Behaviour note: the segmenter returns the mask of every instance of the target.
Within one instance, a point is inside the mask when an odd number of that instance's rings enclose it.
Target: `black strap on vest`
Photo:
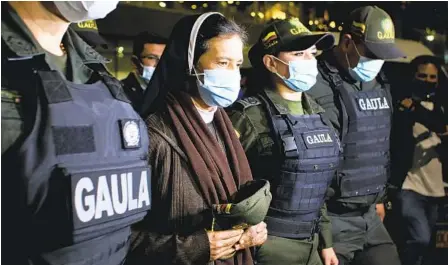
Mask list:
[[[393,110],[393,104],[392,97],[390,89],[390,85],[389,81],[385,75],[384,72],[381,71],[377,76],[376,79],[377,81],[386,92],[387,93],[387,97],[389,101],[390,107],[391,105],[391,110]]]
[[[282,114],[274,114],[272,111],[271,106],[276,108],[265,91],[259,97],[262,102],[263,100],[264,105],[269,117],[269,121],[274,132],[274,144],[281,158],[287,152],[298,152],[298,148],[294,137],[293,130],[291,127],[292,122],[288,115]],[[288,127],[289,131],[289,135],[283,136],[275,124],[274,119],[275,115],[279,115],[288,120],[286,123]],[[282,140],[282,146],[278,139]]]
[[[49,104],[59,103],[73,100],[71,95],[67,87],[65,79],[61,75],[58,71],[37,71],[42,81],[43,88]],[[98,64],[90,64],[89,66],[98,74],[104,82],[115,99],[128,103],[131,103],[125,94],[119,81],[113,77]]]
[[[88,66],[93,70],[98,73],[109,89],[114,98],[120,101],[122,101],[131,104],[131,102],[126,95],[123,89],[121,82],[115,78],[111,76],[101,64],[95,63],[97,64],[89,64]]]
[[[341,109],[343,117],[342,116],[341,133],[341,142],[344,143],[344,138],[348,131],[348,116],[347,111],[344,104],[342,103],[343,101],[341,93],[341,90],[344,89],[343,86],[343,82],[344,82],[340,76],[336,73],[332,73],[325,62],[325,61],[321,60],[317,60],[322,69],[324,73],[326,78],[329,82],[330,86],[335,94],[337,95],[341,103]]]
[[[58,71],[38,71],[39,76],[40,76],[43,88],[47,99],[49,104],[59,103],[73,100],[71,95],[64,80],[61,75]]]

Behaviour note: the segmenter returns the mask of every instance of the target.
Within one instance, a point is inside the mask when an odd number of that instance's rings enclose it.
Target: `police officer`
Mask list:
[[[8,199],[8,204],[2,204],[4,213],[2,220],[7,228],[2,261],[9,264],[106,264],[117,265],[123,263],[129,245],[130,225],[142,219],[151,204],[150,172],[146,160],[149,141],[144,124],[121,90],[120,83],[109,74],[104,65],[107,61],[90,47],[69,27],[70,23],[102,18],[116,8],[118,1],[82,1],[34,2],[2,2],[2,112],[2,175],[3,193]]]
[[[237,101],[230,111],[230,116],[235,129],[246,152],[254,177],[270,180],[273,198],[265,221],[268,227],[268,240],[257,250],[256,259],[262,264],[323,264],[318,254],[321,249],[325,265],[337,265],[337,259],[332,247],[331,230],[324,203],[325,195],[340,160],[340,147],[339,140],[329,121],[322,117],[323,109],[304,92],[311,88],[316,82],[317,70],[316,51],[333,47],[334,37],[330,34],[313,34],[297,19],[277,20],[266,26],[257,43],[249,50],[249,57],[252,65],[257,72],[258,86],[251,91],[257,91],[257,95]]]
[[[127,77],[122,80],[124,91],[132,103],[135,109],[139,111],[143,103],[145,90],[148,84],[166,47],[167,39],[158,35],[147,31],[143,31],[134,38],[133,45],[133,53],[131,60],[133,71],[129,73]],[[157,95],[157,91],[151,91],[150,95],[151,99],[144,99],[150,101],[155,99]]]
[[[344,24],[344,30],[341,34],[339,44],[331,50],[318,57],[319,74],[316,85],[310,90],[310,94],[326,111],[325,113],[339,132],[344,152],[344,160],[338,171],[337,181],[334,187],[335,194],[327,203],[328,210],[332,223],[334,245],[340,264],[349,264],[355,259],[359,259],[361,264],[400,264],[395,246],[376,212],[376,203],[383,209],[381,202],[389,175],[389,144],[392,106],[388,83],[380,72],[385,59],[399,58],[405,56],[395,45],[394,25],[389,15],[377,6],[365,6],[357,9],[350,13],[349,18]]]

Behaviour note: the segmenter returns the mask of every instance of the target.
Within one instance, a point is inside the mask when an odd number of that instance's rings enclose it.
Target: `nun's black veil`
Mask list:
[[[157,110],[164,104],[164,100],[168,92],[182,89],[190,75],[189,56],[189,48],[191,44],[196,37],[192,38],[191,33],[195,23],[201,15],[185,16],[176,23],[169,38],[166,48],[147,87],[144,94],[144,98],[142,106],[140,110],[140,114],[144,119]],[[223,16],[219,13],[213,12],[206,18],[207,22],[213,18]],[[194,53],[197,54],[198,48],[196,44],[195,46]]]

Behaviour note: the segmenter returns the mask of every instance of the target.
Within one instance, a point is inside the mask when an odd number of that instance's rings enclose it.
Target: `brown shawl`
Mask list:
[[[195,176],[195,180],[209,207],[213,204],[228,202],[233,194],[238,190],[240,186],[248,181],[252,180],[252,176],[249,164],[244,151],[234,131],[232,124],[224,110],[220,108],[215,112],[214,121],[218,133],[222,139],[227,151],[227,156],[216,139],[210,131],[193,104],[190,95],[184,92],[179,92],[175,95],[171,94],[167,96],[167,104],[168,112],[173,122],[175,135],[177,136],[182,147],[188,158]],[[253,264],[250,250],[246,249],[237,253],[233,258],[223,261],[217,261],[217,264],[236,265],[244,265]]]

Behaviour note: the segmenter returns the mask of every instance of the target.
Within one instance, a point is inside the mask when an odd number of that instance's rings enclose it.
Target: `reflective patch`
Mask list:
[[[246,97],[248,98],[241,99],[235,102],[238,104],[243,107],[241,108],[244,109],[245,109],[249,107],[259,105],[261,104],[260,100],[259,100],[255,97]]]
[[[89,172],[75,173],[71,175],[71,199],[73,222],[74,230],[79,229],[93,225],[127,217],[143,211],[151,210],[151,181],[149,168],[145,167],[131,169],[103,171],[95,172]]]
[[[332,134],[329,130],[321,130],[319,131],[314,131],[303,133],[302,132],[302,137],[305,144],[307,148],[314,148],[323,147],[325,146],[330,147],[335,146],[334,140]]]
[[[140,139],[141,137],[139,124],[139,120],[134,120],[128,119],[126,120],[120,120],[120,123],[122,139],[123,148],[126,149],[135,149],[140,147]]]

